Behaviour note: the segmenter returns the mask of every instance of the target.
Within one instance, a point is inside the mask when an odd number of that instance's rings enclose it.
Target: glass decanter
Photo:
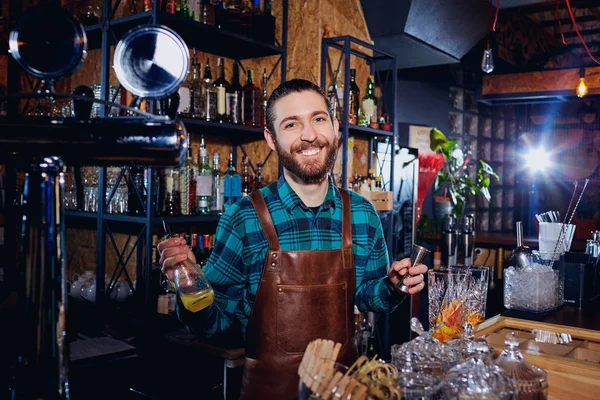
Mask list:
[[[546,372],[542,369],[527,363],[522,354],[518,349],[519,344],[519,340],[515,332],[511,332],[506,335],[505,343],[507,347],[503,350],[495,361],[496,365],[504,370],[515,380],[518,392],[517,400],[540,400],[548,398],[548,377]]]
[[[474,352],[473,356],[463,363],[454,367],[447,373],[444,385],[442,389],[442,393],[445,399],[452,400],[469,400],[473,399],[484,400],[515,400],[517,397],[517,390],[515,382],[508,373],[493,363],[490,358],[485,355],[488,350],[488,346],[479,341],[473,341],[470,345],[470,351]]]

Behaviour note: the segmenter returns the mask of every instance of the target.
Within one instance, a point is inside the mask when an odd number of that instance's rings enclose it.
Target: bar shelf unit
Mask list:
[[[101,99],[111,102],[109,83],[112,61],[110,56],[112,47],[132,28],[145,25],[164,25],[176,31],[183,39],[190,49],[194,48],[198,51],[232,59],[239,62],[243,73],[245,69],[242,60],[273,56],[279,57],[268,77],[279,67],[282,82],[286,80],[288,27],[288,0],[282,0],[282,16],[276,22],[281,28],[281,39],[276,38],[274,44],[264,42],[236,33],[171,14],[155,9],[116,19],[108,18],[102,20],[100,24],[91,25],[86,27],[89,49],[101,49]],[[120,224],[127,224],[131,240],[133,235],[129,226],[137,223],[139,231],[135,236],[134,246],[137,252],[136,270],[138,274],[135,287],[138,307],[135,316],[144,322],[155,312],[151,309],[150,286],[152,243],[153,234],[160,231],[163,219],[176,226],[189,226],[193,224],[204,226],[215,226],[220,219],[219,215],[198,215],[167,217],[157,215],[155,205],[157,190],[154,180],[149,178],[143,195],[145,206],[144,215],[111,214],[106,212],[106,207],[114,194],[114,190],[110,190],[109,196],[98,196],[98,212],[93,213],[75,210],[66,210],[65,215],[68,228],[70,223],[77,224],[76,220],[96,221],[96,282],[103,282],[105,274],[105,250],[107,236],[113,243],[120,259],[125,255],[116,248],[113,231],[118,231]],[[263,128],[215,122],[191,118],[179,118],[184,124],[190,136],[198,134],[225,137],[231,140],[235,164],[236,160],[236,148],[249,141],[263,139]],[[107,168],[98,167],[98,193],[107,193]],[[103,285],[98,285],[96,295],[96,306],[103,310],[107,304],[106,294]],[[102,15],[113,15],[119,1],[103,0]],[[152,177],[158,172],[156,168],[148,167],[147,176]],[[100,110],[101,116],[106,114],[105,105],[101,105]],[[124,178],[126,168],[120,174]],[[118,186],[120,179],[114,186]]]
[[[379,49],[374,45],[351,36],[340,36],[322,39],[320,85],[322,90],[327,94],[330,85],[335,85],[337,76],[342,72],[344,88],[342,98],[338,97],[336,89],[337,102],[342,105],[342,114],[337,116],[340,123],[340,135],[342,150],[342,157],[341,186],[347,189],[348,179],[347,167],[348,163],[348,142],[350,135],[368,139],[367,169],[378,169],[379,174],[383,177],[384,166],[390,168],[389,178],[387,182],[383,180],[383,190],[394,192],[394,155],[398,132],[398,127],[395,121],[397,90],[397,62],[396,57]],[[370,74],[375,80],[374,84],[381,88],[382,95],[380,101],[384,102],[386,111],[389,115],[391,127],[390,131],[356,125],[349,123],[349,109],[350,71],[353,58],[358,62],[366,62]],[[379,211],[380,216],[384,225],[385,238],[391,263],[393,252],[393,243],[394,211]],[[388,357],[390,345],[389,328],[389,314],[383,317],[383,328],[379,328],[382,357]],[[378,146],[381,142],[385,144],[386,152],[383,162],[378,161],[379,166],[373,166],[371,154],[378,151]],[[333,48],[339,55],[339,59],[334,59],[330,53]],[[386,159],[389,154],[389,160],[386,165]]]

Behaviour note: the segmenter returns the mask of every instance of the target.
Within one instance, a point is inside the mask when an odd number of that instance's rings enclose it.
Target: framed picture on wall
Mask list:
[[[418,150],[420,154],[433,153],[430,147],[430,132],[432,127],[417,125],[409,125],[409,142],[408,147],[419,149]]]

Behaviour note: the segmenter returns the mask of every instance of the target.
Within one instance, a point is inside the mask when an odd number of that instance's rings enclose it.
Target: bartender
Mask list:
[[[214,304],[195,313],[186,310],[178,299],[178,317],[198,337],[208,337],[227,330],[235,319],[244,327],[246,360],[241,399],[293,399],[297,397],[298,379],[297,370],[308,342],[318,338],[329,339],[342,344],[339,360],[350,365],[357,356],[353,343],[354,324],[353,317],[354,304],[362,311],[392,312],[406,296],[397,288],[403,283],[410,286],[409,294],[416,294],[424,288],[423,276],[428,267],[420,264],[411,267],[408,259],[395,262],[389,267],[388,254],[380,220],[372,204],[359,194],[337,188],[329,174],[334,164],[339,142],[339,122],[333,117],[330,102],[317,85],[305,80],[295,79],[283,83],[273,91],[268,101],[264,136],[270,148],[277,152],[284,173],[277,181],[246,197],[227,209],[218,224],[213,251],[204,270],[215,292]],[[173,281],[173,268],[187,258],[196,260],[183,239],[171,238],[158,244],[163,274]],[[404,278],[408,271],[413,276]]]

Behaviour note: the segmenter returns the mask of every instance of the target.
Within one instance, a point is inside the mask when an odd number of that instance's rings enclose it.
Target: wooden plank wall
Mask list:
[[[578,68],[573,69],[551,70],[523,73],[494,75],[488,75],[483,77],[481,95],[503,95],[512,94],[545,93],[562,92],[566,91],[574,93],[576,88],[579,83],[580,73]],[[589,94],[595,94],[600,93],[600,67],[589,67],[585,69],[585,81],[589,90]]]

